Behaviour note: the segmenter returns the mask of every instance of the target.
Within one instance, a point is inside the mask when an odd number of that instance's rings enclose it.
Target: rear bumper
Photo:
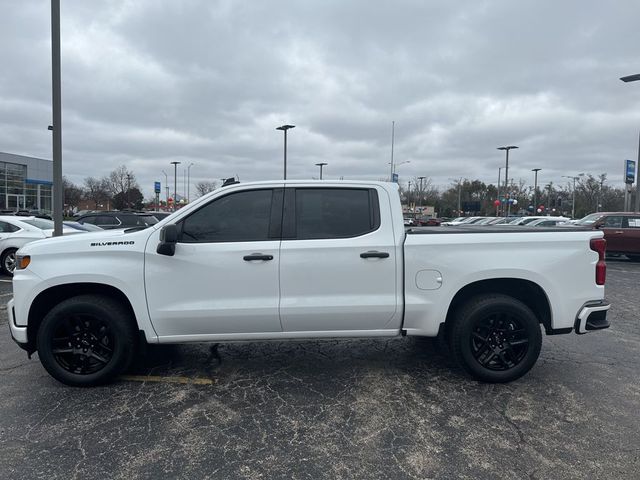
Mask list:
[[[588,302],[579,310],[576,316],[574,327],[577,334],[584,334],[593,331],[608,328],[610,324],[606,317],[610,304],[604,300]]]
[[[17,326],[15,322],[14,300],[12,298],[7,304],[7,309],[8,321],[12,338],[20,347],[24,348],[28,345],[27,330],[27,326]]]

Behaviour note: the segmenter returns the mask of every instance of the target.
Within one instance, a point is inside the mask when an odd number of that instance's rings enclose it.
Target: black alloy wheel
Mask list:
[[[88,294],[69,298],[54,306],[44,318],[38,330],[36,339],[38,354],[41,362],[50,375],[62,383],[74,386],[93,386],[109,382],[128,367],[136,351],[136,323],[129,310],[119,302],[107,296]]]
[[[501,294],[488,294],[474,297],[457,309],[447,330],[450,350],[457,363],[475,378],[481,381],[496,383],[502,383],[512,381],[527,373],[536,362],[541,350],[542,336],[539,320],[527,305],[515,298]]]
[[[502,371],[511,369],[518,365],[525,357],[529,347],[529,340],[519,318],[501,311],[476,320],[470,340],[472,354],[479,364],[490,370]]]
[[[51,352],[59,365],[65,370],[71,373],[83,375],[96,373],[107,365],[112,360],[115,339],[109,325],[93,315],[79,314],[67,316],[58,322],[51,338]]]

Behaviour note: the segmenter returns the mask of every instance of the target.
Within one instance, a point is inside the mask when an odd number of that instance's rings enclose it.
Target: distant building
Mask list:
[[[50,212],[52,209],[52,161],[38,158],[0,152],[0,210],[9,210],[14,211],[27,209],[31,211],[35,209]]]

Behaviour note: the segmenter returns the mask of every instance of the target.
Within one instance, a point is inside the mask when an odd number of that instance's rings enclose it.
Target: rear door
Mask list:
[[[624,248],[623,252],[638,255],[640,255],[640,215],[633,216],[629,216],[625,217],[625,223],[623,223],[623,230],[622,241],[623,243],[622,248]]]
[[[397,301],[398,286],[396,276],[397,262],[392,220],[387,193],[383,189],[371,188],[296,187],[286,189],[283,225],[283,238],[280,251],[280,316],[284,332],[340,332],[398,328]]]

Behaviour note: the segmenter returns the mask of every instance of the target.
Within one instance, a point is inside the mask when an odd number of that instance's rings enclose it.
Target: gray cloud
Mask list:
[[[274,129],[283,122],[298,125],[289,135],[290,178],[309,178],[317,175],[316,162],[327,161],[326,177],[382,179],[389,173],[391,121],[396,120],[395,159],[402,179],[425,174],[442,186],[459,176],[494,182],[505,158],[495,147],[506,143],[521,146],[510,158],[510,176],[532,182],[531,168],[541,167],[540,182],[563,182],[562,175],[608,172],[612,183],[621,183],[622,159],[637,157],[637,137],[640,126],[640,85],[620,83],[619,76],[640,72],[638,16],[640,7],[635,1],[601,2],[504,1],[426,2],[408,0],[388,3],[360,1],[343,2],[129,1],[90,2],[67,0],[62,2],[63,116],[64,173],[79,184],[85,176],[105,174],[122,163],[133,169],[148,196],[154,179],[164,181],[163,169],[172,181],[171,160],[183,161],[180,170],[192,163],[192,182],[238,174],[244,181],[281,178],[282,134]],[[49,1],[2,1],[0,22],[0,150],[49,158],[51,115]]]

